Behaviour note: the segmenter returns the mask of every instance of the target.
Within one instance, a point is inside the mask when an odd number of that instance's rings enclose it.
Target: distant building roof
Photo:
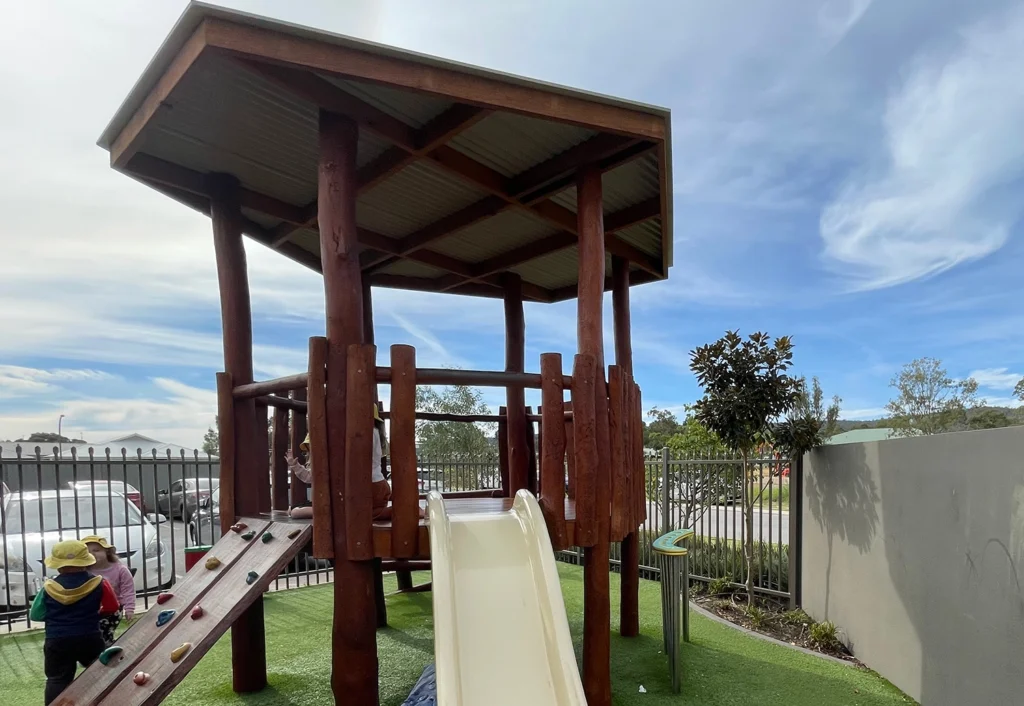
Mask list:
[[[825,442],[828,445],[852,443],[860,443],[881,441],[894,437],[894,429],[884,428],[868,428],[851,430],[846,432],[835,435]]]

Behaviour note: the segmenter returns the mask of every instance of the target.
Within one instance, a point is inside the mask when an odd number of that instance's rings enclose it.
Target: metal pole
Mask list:
[[[671,494],[669,484],[669,449],[665,446],[662,450],[662,491],[663,495],[662,500],[662,534],[666,534],[671,531],[670,512],[670,502]]]

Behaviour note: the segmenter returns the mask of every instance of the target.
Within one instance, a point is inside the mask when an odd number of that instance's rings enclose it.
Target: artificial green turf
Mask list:
[[[624,705],[779,706],[885,706],[914,703],[874,673],[836,663],[747,636],[734,629],[694,615],[691,622],[691,643],[684,646],[684,683],[681,695],[672,695],[666,659],[662,652],[659,584],[640,581],[641,636],[630,639],[617,637],[618,576],[611,576],[613,611],[612,676],[614,703]],[[231,691],[230,640],[221,639],[164,703],[180,706],[223,706],[318,705],[332,702],[330,680],[331,586],[320,586],[266,594],[269,688],[258,694],[238,696]],[[389,595],[388,610],[391,627],[378,633],[381,705],[400,706],[433,653],[431,594]],[[0,689],[4,706],[34,706],[41,702],[44,681],[41,656],[42,636],[36,632],[0,637]],[[582,572],[578,567],[558,564],[570,624],[578,654],[582,629]],[[500,659],[500,636],[495,636],[495,657]],[[396,588],[392,579],[385,584],[389,592]]]

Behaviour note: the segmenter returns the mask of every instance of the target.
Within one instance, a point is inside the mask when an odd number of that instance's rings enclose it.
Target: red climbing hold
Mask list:
[[[167,592],[163,592],[165,593],[160,593],[157,597],[156,602],[161,605],[167,602],[173,598],[173,593]]]
[[[196,605],[192,610],[190,614],[192,620],[195,620],[203,616],[204,611],[201,605]]]
[[[247,523],[237,523],[232,525],[231,525],[230,529],[237,533],[247,528]]]
[[[140,671],[135,674],[133,678],[133,682],[137,685],[143,685],[147,683],[150,678],[150,674],[143,671]]]

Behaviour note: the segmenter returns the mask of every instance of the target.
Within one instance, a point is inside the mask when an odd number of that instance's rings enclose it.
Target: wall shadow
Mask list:
[[[825,617],[829,615],[832,581],[833,558],[836,542],[856,548],[862,555],[870,550],[879,524],[878,506],[880,501],[878,488],[867,461],[867,444],[844,444],[811,451],[808,455],[815,471],[804,478],[807,514],[820,528],[827,538],[827,557],[825,583]]]

